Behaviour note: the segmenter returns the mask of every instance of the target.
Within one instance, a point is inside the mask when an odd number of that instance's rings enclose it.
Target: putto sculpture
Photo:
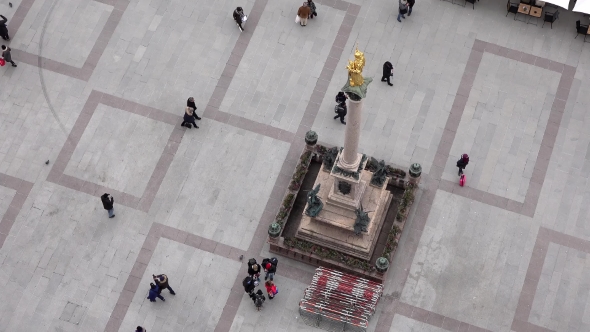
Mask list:
[[[366,210],[365,212],[361,203],[360,208],[359,208],[355,210],[356,218],[354,226],[354,231],[356,235],[360,235],[362,231],[363,232],[367,232],[367,227],[369,223],[370,219]]]
[[[320,188],[320,184],[318,184],[314,189],[309,191],[307,195],[307,204],[308,202],[307,208],[305,212],[308,216],[312,217],[316,217],[320,212],[323,208],[323,203],[318,195]]]
[[[387,168],[385,164],[384,160],[377,162],[375,158],[371,157],[371,162],[375,164],[376,168],[371,178],[371,184],[380,187],[384,184],[387,177]]]

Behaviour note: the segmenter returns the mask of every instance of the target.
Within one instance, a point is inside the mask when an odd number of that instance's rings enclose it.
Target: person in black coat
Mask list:
[[[184,126],[190,129],[191,128],[191,124],[195,126],[195,128],[199,128],[197,125],[195,121],[194,114],[194,109],[190,107],[186,107],[185,109],[185,113],[183,119],[183,123],[182,121],[181,126]]]
[[[245,15],[242,8],[241,7],[237,7],[234,11],[233,13],[233,17],[241,32],[243,31],[242,23],[244,22],[243,20],[245,16]]]
[[[201,120],[201,119],[196,113],[197,108],[193,97],[189,97],[187,101],[187,107],[193,108],[194,111],[193,112],[194,118],[197,120]]]
[[[345,102],[344,102],[337,105],[336,104],[335,111],[337,115],[333,118],[335,119],[340,118],[340,122],[343,124],[347,124],[346,123],[344,120],[345,115],[346,117],[347,111],[347,107]]]
[[[383,75],[381,81],[383,82],[387,81],[387,82],[389,86],[393,86],[394,85],[390,83],[390,77],[393,76],[393,65],[388,61],[384,63],[383,68]]]
[[[0,37],[1,37],[5,40],[10,40],[10,38],[8,34],[8,30],[6,25],[7,21],[7,19],[5,16],[1,15],[0,16],[3,19],[1,20],[0,21]]]
[[[408,16],[410,16],[412,12],[413,5],[415,4],[415,0],[410,0],[406,1],[408,2]]]
[[[460,177],[463,173],[463,169],[465,169],[469,162],[469,156],[466,154],[464,154],[460,157],[462,158],[458,160],[456,165],[459,169],[458,174]]]
[[[260,279],[259,277],[262,269],[261,265],[257,263],[250,265],[248,265],[248,275],[254,279],[259,281]]]
[[[113,203],[114,205],[114,199],[110,194],[106,193],[101,196],[101,199],[104,209],[108,211],[109,217],[110,218],[116,217],[115,216]]]

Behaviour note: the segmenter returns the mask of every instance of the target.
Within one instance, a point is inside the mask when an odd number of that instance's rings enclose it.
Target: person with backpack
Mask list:
[[[260,281],[260,273],[262,269],[261,265],[257,263],[255,259],[253,259],[253,258],[249,260],[248,265],[248,275],[254,279],[258,281]]]
[[[276,270],[278,263],[278,259],[275,257],[269,258],[271,259],[266,258],[263,260],[262,265],[264,269],[265,273],[265,280],[271,279],[269,280],[273,281]]]
[[[160,290],[154,283],[150,283],[150,289],[147,297],[150,301],[151,302],[156,302],[156,298],[158,298],[163,301],[165,301],[165,298],[160,295]]]
[[[463,173],[463,169],[465,169],[469,162],[469,156],[466,154],[462,154],[461,158],[457,161],[456,165],[459,169],[458,174],[460,177]]]
[[[265,301],[265,297],[262,291],[263,290],[259,290],[255,293],[252,293],[250,296],[254,303],[258,311],[260,311]]]
[[[266,288],[269,300],[272,300],[277,293],[278,295],[278,291],[275,284],[271,280],[267,280],[265,283],[265,288]]]
[[[243,286],[246,293],[250,295],[251,298],[254,293],[254,291],[256,287],[255,281],[252,277],[248,276],[247,277],[243,279]]]

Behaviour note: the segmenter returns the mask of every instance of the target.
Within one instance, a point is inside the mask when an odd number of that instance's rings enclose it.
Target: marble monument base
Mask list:
[[[335,190],[334,182],[339,179],[324,172],[320,172],[314,185],[321,184],[320,191],[318,195],[324,203],[324,207],[318,216],[313,218],[303,214],[300,224],[295,237],[304,240],[365,260],[370,260],[377,242],[386,214],[392,198],[392,194],[384,188],[379,188],[364,185],[360,201],[365,211],[369,212],[370,221],[366,231],[357,236],[354,232],[354,226],[356,219],[355,211],[334,203],[328,196]],[[363,170],[358,183],[369,183],[372,173]]]

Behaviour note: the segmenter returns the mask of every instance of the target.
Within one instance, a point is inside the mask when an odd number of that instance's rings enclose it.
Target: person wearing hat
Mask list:
[[[154,281],[158,287],[159,291],[158,294],[160,294],[163,289],[168,289],[171,294],[176,295],[174,291],[169,285],[167,276],[164,274],[160,274],[162,275],[152,275]]]
[[[276,272],[276,266],[269,261],[270,262],[267,262],[264,268],[265,268],[266,275],[265,276],[265,280],[269,279],[272,281]]]

